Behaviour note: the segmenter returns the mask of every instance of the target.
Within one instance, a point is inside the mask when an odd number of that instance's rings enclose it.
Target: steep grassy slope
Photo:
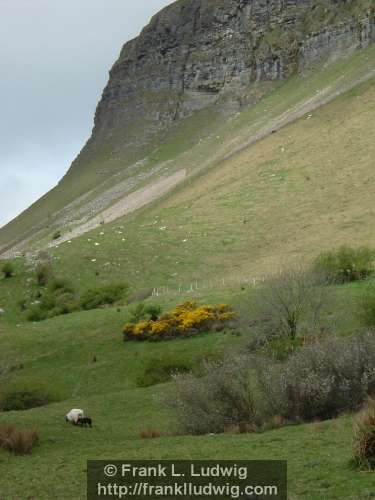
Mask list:
[[[53,251],[57,269],[79,277],[83,283],[94,281],[98,271],[105,280],[125,278],[136,288],[148,286],[171,286],[177,288],[197,280],[203,285],[215,279],[243,280],[272,272],[297,259],[309,259],[323,250],[343,244],[375,244],[372,228],[373,213],[374,159],[375,80],[371,79],[314,112],[306,114],[300,119],[203,173],[199,171],[171,194],[128,217],[107,225],[70,242],[65,242]]]

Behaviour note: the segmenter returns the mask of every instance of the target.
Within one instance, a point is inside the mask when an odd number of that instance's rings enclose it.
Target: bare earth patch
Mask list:
[[[161,179],[143,188],[141,188],[128,195],[87,222],[76,227],[70,232],[65,235],[56,242],[52,242],[49,246],[52,247],[64,242],[80,236],[98,227],[102,224],[111,222],[132,212],[154,201],[164,195],[179,183],[186,177],[186,170],[180,170],[170,176]]]

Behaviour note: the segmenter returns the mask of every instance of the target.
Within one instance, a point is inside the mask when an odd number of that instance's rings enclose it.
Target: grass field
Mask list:
[[[149,363],[160,358],[174,360],[201,360],[204,356],[239,348],[246,342],[248,332],[239,337],[226,333],[213,333],[194,338],[163,343],[123,343],[121,331],[129,312],[129,307],[111,308],[71,314],[36,323],[26,322],[14,305],[33,272],[19,263],[16,276],[5,283],[1,280],[0,301],[7,311],[0,321],[1,359],[7,359],[23,367],[13,372],[7,388],[43,387],[54,401],[47,406],[26,411],[0,413],[0,423],[11,422],[26,428],[38,427],[42,440],[31,456],[15,457],[0,450],[0,499],[46,499],[85,498],[86,459],[194,459],[288,459],[290,498],[322,499],[370,498],[373,493],[373,474],[355,471],[350,466],[352,447],[352,416],[332,421],[287,427],[259,434],[161,437],[157,439],[140,439],[140,432],[149,429],[165,432],[179,431],[173,414],[161,405],[159,398],[169,390],[169,383],[145,388],[137,387],[137,380]],[[193,293],[198,300],[213,303],[228,301],[244,313],[251,301],[253,289],[240,290],[236,287],[209,294]],[[363,284],[335,288],[340,310],[345,312],[340,331],[349,334],[358,326],[348,304],[352,305]],[[94,429],[80,429],[65,423],[63,415],[73,407],[82,407],[94,420]],[[159,303],[166,309],[184,298],[173,294],[147,300]]]

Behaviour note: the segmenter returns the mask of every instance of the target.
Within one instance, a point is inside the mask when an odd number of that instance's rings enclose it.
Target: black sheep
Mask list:
[[[77,425],[79,425],[83,427],[87,427],[87,426],[91,428],[92,426],[92,419],[88,417],[79,417],[77,421]]]

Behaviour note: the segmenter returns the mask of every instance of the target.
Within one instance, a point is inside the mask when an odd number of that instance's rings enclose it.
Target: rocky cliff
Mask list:
[[[374,1],[368,0],[179,0],[157,14],[139,36],[125,45],[110,73],[110,79],[97,109],[93,134],[78,160],[85,160],[85,155],[93,156],[105,147],[107,157],[124,157],[136,148],[146,146],[175,121],[209,105],[220,103],[220,110],[235,109],[258,98],[267,88],[267,82],[286,78],[296,71],[303,72],[313,65],[353,49],[365,47],[375,40]]]

